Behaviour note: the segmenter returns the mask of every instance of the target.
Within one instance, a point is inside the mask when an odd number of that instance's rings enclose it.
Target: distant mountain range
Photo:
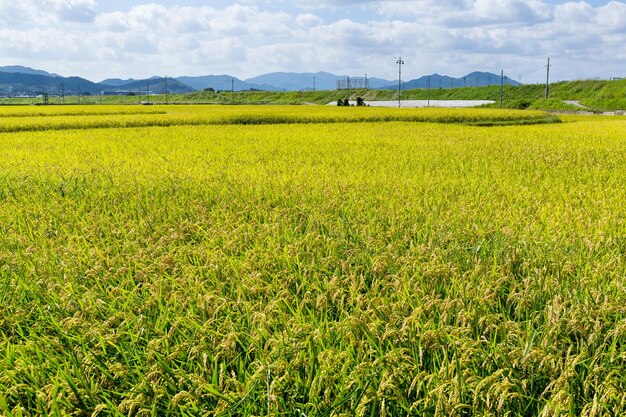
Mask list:
[[[266,74],[244,80],[228,75],[184,76],[175,78],[153,77],[141,80],[132,79],[108,79],[96,83],[80,77],[65,77],[44,71],[21,66],[0,66],[0,95],[6,96],[17,95],[37,95],[45,93],[53,95],[62,94],[68,95],[85,94],[144,94],[148,90],[153,94],[164,94],[166,90],[173,95],[208,89],[229,91],[233,89],[237,91],[253,90],[276,91],[333,90],[337,88],[337,82],[349,79],[347,75],[337,75],[326,72],[308,73],[296,73],[278,72]],[[474,72],[462,77],[457,78],[436,74],[402,82],[402,89],[429,88],[452,88],[476,86],[500,85],[500,75],[486,72]],[[372,77],[367,77],[368,84],[370,89],[398,89],[398,81],[388,80]],[[504,82],[509,85],[519,85],[516,81],[505,77]],[[351,78],[365,78],[365,76]]]
[[[333,90],[337,88],[337,81],[349,79],[347,75],[340,76],[326,72],[308,73],[294,73],[276,72],[258,76],[244,81],[250,83],[274,86],[276,90],[282,91],[319,90]],[[391,83],[391,81],[378,78],[368,77],[369,87],[373,89],[380,88]],[[359,78],[367,77],[364,75]]]
[[[112,92],[132,92],[136,94],[145,94],[145,90],[149,90],[151,94],[164,94],[167,86],[167,91],[171,94],[182,94],[196,91],[196,89],[173,78],[156,77],[152,77],[145,80],[136,80],[117,85]],[[110,85],[102,84],[98,84],[103,87],[105,92],[111,92],[111,88],[106,88]]]
[[[101,86],[85,79],[78,77],[58,77],[20,73],[9,73],[0,71],[0,94],[8,95],[15,94],[43,94],[41,93],[55,94],[76,95],[80,89],[81,94],[86,93],[93,94],[101,92]]]
[[[243,81],[235,77],[227,75],[208,75],[206,76],[198,76],[194,77],[186,76],[178,77],[177,80],[194,88],[197,90],[202,90],[210,88],[214,90],[226,90],[230,91],[233,87],[235,91],[256,90],[275,91],[279,89],[276,86],[259,83],[254,83],[249,81]]]
[[[0,68],[0,72],[11,73],[18,73],[35,75],[39,75],[53,77],[61,77],[57,74],[49,73],[45,71],[33,69],[28,67],[20,66],[5,66]]]
[[[118,87],[137,82],[141,82],[146,83],[144,82],[149,81],[155,79],[159,79],[163,77],[156,77],[156,76],[150,78],[146,80],[139,80],[131,78],[126,80],[118,79],[107,79],[100,82],[97,84],[102,84],[104,85]]]
[[[433,89],[439,88],[443,89],[448,88],[475,87],[494,85],[499,85],[501,76],[496,74],[485,72],[473,72],[465,76],[457,78],[435,74],[404,82],[402,82],[402,89],[425,89],[429,87]],[[505,76],[502,82],[506,85],[520,85],[520,83]],[[398,85],[397,79],[394,85],[385,85],[380,89],[397,89]]]

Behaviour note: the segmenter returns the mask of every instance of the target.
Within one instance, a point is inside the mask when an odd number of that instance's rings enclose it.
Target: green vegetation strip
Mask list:
[[[566,111],[580,111],[581,108],[564,103],[565,99],[578,101],[592,111],[626,110],[626,80],[581,80],[551,83],[550,88],[550,98],[545,100],[545,84],[528,84],[517,86],[505,85],[503,89],[503,104],[505,108],[520,109],[532,109]],[[228,91],[200,91],[188,94],[168,95],[168,104],[222,104],[253,105],[306,105],[311,104],[324,105],[346,99],[354,100],[358,97],[371,101],[397,101],[397,90],[374,90],[354,89],[349,91],[343,90],[299,91],[280,92],[264,91],[245,91],[232,93]],[[425,100],[429,98],[433,100],[492,100],[497,103],[490,107],[498,107],[500,102],[500,85],[478,87],[473,85],[473,80],[468,80],[466,88],[441,88],[403,89],[402,100]],[[148,101],[154,103],[165,104],[165,96],[161,95],[153,96],[140,95],[136,96],[104,96],[66,97],[64,103],[100,104],[117,105],[137,104]],[[0,105],[42,103],[41,99],[26,98],[12,99],[0,99]],[[59,104],[63,102],[61,98],[50,98],[50,104]]]
[[[68,113],[63,107],[51,108],[45,116],[35,116],[27,117],[23,114],[14,112],[7,113],[8,117],[0,119],[0,132],[12,132],[46,130],[58,130],[163,126],[224,125],[302,124],[319,123],[352,123],[413,122],[456,123],[472,125],[529,124],[556,123],[560,121],[558,117],[539,111],[498,110],[490,109],[401,109],[355,108],[340,109],[333,107],[325,107],[273,106],[269,107],[247,106],[180,106],[172,107],[160,106],[149,112],[137,112],[135,106],[118,107],[118,112],[111,112],[111,106],[93,106],[90,114]]]
[[[121,115],[154,114],[166,114],[166,110],[161,110],[151,109],[150,111],[142,110],[142,108],[138,106],[134,108],[126,108],[122,110],[118,108],[110,107],[107,109],[94,109],[89,107],[85,107],[73,109],[62,109],[62,111],[57,111],[53,112],[47,111],[29,111],[15,112],[11,111],[7,112],[0,108],[0,116],[7,118],[28,118],[51,117],[76,116],[98,116]]]
[[[545,100],[545,84],[529,84],[516,86],[505,85],[503,89],[503,104],[505,108],[577,111],[583,110],[578,107],[564,103],[564,100],[578,100],[592,111],[626,110],[626,80],[605,81],[599,80],[584,80],[582,81],[568,81],[552,83],[550,87],[550,98]],[[262,92],[255,91],[247,92],[238,92],[233,95],[236,104],[325,104],[348,98],[355,101],[358,96],[371,101],[397,101],[397,90],[358,90],[343,91]],[[433,88],[429,91],[425,89],[406,89],[401,92],[403,100],[471,100],[492,100],[497,103],[490,107],[499,107],[500,97],[500,85],[474,87],[469,79],[467,88]],[[172,97],[173,102],[199,102],[228,104],[234,99],[230,92],[196,92]]]

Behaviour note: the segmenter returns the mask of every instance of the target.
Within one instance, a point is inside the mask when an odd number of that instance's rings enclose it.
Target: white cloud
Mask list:
[[[127,14],[119,12],[115,12],[97,16],[95,20],[96,28],[102,31],[107,32],[122,32],[132,29],[129,23]]]
[[[97,5],[95,0],[43,0],[43,7],[48,10],[53,12],[60,20],[71,22],[92,22],[97,14]]]
[[[296,21],[298,25],[304,28],[309,28],[311,27],[320,26],[323,22],[321,18],[313,14],[307,13],[305,14],[301,14],[296,17]]]
[[[554,18],[557,21],[563,26],[574,28],[581,24],[587,23],[592,19],[596,12],[594,8],[589,4],[585,2],[569,2],[555,7]]]
[[[425,0],[357,1],[304,0],[267,9],[262,1],[248,1],[222,8],[214,6],[188,7],[149,3],[135,6],[126,11],[99,13],[96,0],[0,0],[0,59],[7,64],[29,65],[64,74],[76,73],[96,79],[112,76],[139,77],[161,73],[198,75],[222,72],[245,78],[269,71],[314,71],[323,70],[394,78],[396,57],[400,54],[405,58],[407,76],[418,76],[431,72],[463,75],[474,70],[493,70],[513,68],[528,81],[538,77],[548,55],[553,57],[555,77],[570,78],[612,75],[621,70],[626,48],[626,3],[616,0],[599,7],[583,1],[562,2],[556,5],[542,0]]]
[[[11,29],[0,30],[0,56],[9,56],[24,60],[35,58],[43,60],[60,60],[82,62],[98,59],[98,51],[90,46],[93,44],[90,38],[75,34],[62,32],[57,29],[38,29],[27,32]]]
[[[608,32],[624,34],[626,31],[626,3],[621,2],[611,1],[610,3],[597,9],[597,21],[598,25]]]
[[[540,0],[444,0],[440,1],[432,0],[416,0],[400,1],[393,1],[381,2],[378,6],[378,12],[385,16],[399,18],[409,16],[417,21],[424,23],[436,23],[449,27],[457,27],[476,26],[494,24],[499,26],[512,24],[527,25],[549,20],[551,16],[551,9],[546,3]]]
[[[142,31],[134,31],[126,34],[113,34],[104,38],[101,43],[112,49],[138,55],[151,55],[159,53],[160,38],[154,34]]]
[[[241,41],[241,40],[235,37],[230,37],[201,43],[193,55],[194,62],[205,65],[215,61],[221,61],[226,63],[231,62],[246,62],[246,53],[248,49]]]
[[[26,1],[0,0],[0,22],[2,22],[5,27],[17,25],[33,21],[33,16],[34,8]]]
[[[93,21],[97,14],[97,4],[95,0],[23,0],[19,1],[11,0],[0,0],[0,20],[9,26],[18,26],[26,24],[48,24],[56,22],[65,22],[88,23]]]

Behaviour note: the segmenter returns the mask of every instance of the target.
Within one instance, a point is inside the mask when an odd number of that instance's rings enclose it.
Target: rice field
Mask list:
[[[468,111],[449,109],[423,109],[419,111],[408,109],[352,108],[345,111],[317,106],[298,107],[294,106],[147,106],[95,106],[17,107],[0,109],[0,133],[45,130],[64,130],[166,126],[217,125],[299,124],[324,123],[371,123],[396,121],[419,122],[456,123],[481,125],[530,124],[557,123],[560,119],[540,111],[499,110],[483,109]]]
[[[60,415],[307,416],[598,416],[626,414],[626,118],[562,117],[562,124],[543,113],[489,110],[373,109],[310,107],[72,107],[0,108],[0,137],[0,416]]]

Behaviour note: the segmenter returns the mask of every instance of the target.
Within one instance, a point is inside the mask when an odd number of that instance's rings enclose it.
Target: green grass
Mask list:
[[[4,133],[0,148],[0,415],[247,415],[367,415],[619,415],[626,412],[626,314],[624,197],[626,152],[625,119],[577,118],[553,125],[491,127],[401,122],[266,125],[217,125]]]
[[[503,89],[504,106],[508,108],[527,108],[543,110],[576,111],[581,109],[570,105],[564,104],[562,100],[578,100],[593,111],[626,110],[626,80],[607,81],[595,80],[554,82],[550,86],[550,100],[545,100],[545,84],[532,84],[517,86],[505,85]],[[397,90],[363,90],[341,91],[331,90],[329,91],[277,92],[249,91],[232,93],[227,91],[217,92],[202,91],[186,94],[168,96],[168,102],[172,104],[189,104],[193,103],[216,104],[239,104],[256,105],[263,104],[286,105],[301,105],[312,104],[323,105],[347,98],[354,100],[358,97],[375,101],[390,101],[397,100]],[[429,97],[434,100],[492,100],[499,104],[500,98],[500,86],[495,86],[446,89],[432,88],[429,93],[426,89],[415,89],[403,91],[402,98],[406,100],[425,100]],[[148,101],[164,104],[166,99],[164,95],[150,96],[138,95],[136,96],[85,96],[80,99],[80,104],[135,104]],[[25,105],[40,104],[43,99],[0,99],[0,104],[21,104]],[[65,104],[78,104],[78,97],[65,97]],[[49,103],[60,104],[61,98],[51,98]]]
[[[580,110],[580,108],[565,104],[562,100],[578,100],[593,110],[613,110],[626,109],[626,80],[610,81],[587,80],[552,83],[550,87],[550,99],[545,101],[545,85],[531,84],[514,87],[509,85],[504,86],[503,91],[504,106],[510,108],[531,108],[543,110]],[[347,91],[285,92],[235,92],[235,104],[302,104],[306,103],[325,104],[335,102],[339,99],[362,97],[367,100],[386,101],[397,99],[397,91],[389,90],[352,90],[349,95]],[[402,91],[402,100],[425,100],[429,97],[433,100],[492,100],[499,103],[500,97],[500,86],[494,86],[445,89],[433,88],[428,92],[425,88]],[[180,101],[222,103],[231,103],[232,95],[228,92],[216,93],[208,92],[200,92],[178,96],[173,100]]]

